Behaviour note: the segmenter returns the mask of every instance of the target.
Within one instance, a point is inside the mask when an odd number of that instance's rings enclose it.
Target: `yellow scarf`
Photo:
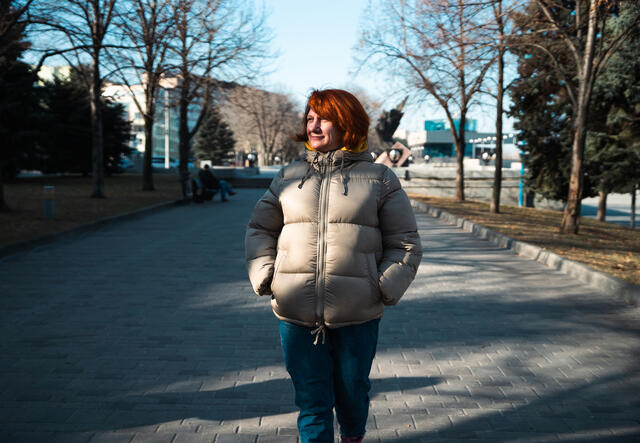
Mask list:
[[[363,138],[361,142],[355,147],[357,148],[350,148],[346,146],[343,147],[339,150],[348,151],[354,153],[359,153],[368,150],[368,146],[367,139]],[[306,148],[307,149],[311,151],[315,151],[315,149],[311,147],[311,146],[308,141],[304,143]]]

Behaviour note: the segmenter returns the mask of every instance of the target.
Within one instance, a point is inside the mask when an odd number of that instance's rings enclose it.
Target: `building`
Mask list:
[[[455,158],[455,147],[448,120],[425,120],[423,131],[396,131],[394,137],[405,140],[415,157],[422,158],[426,156],[431,159],[439,159],[443,160]],[[481,158],[485,151],[490,157],[496,151],[496,133],[477,131],[477,121],[471,118],[465,122],[465,135],[466,139],[464,157],[471,158]],[[515,134],[503,134],[503,160],[519,160],[519,149],[515,146]],[[459,120],[454,119],[454,125],[458,130]]]
[[[164,157],[164,167],[168,168],[177,163],[179,156],[179,123],[178,102],[180,79],[172,76],[161,81],[156,104],[156,112],[152,132],[152,157]],[[140,153],[144,153],[145,145],[144,120],[136,101],[141,107],[145,106],[143,86],[139,84],[130,86],[113,83],[108,83],[104,90],[103,95],[109,97],[123,105],[131,123],[131,147]],[[191,129],[195,126],[200,110],[198,103],[190,105],[188,116],[188,124]]]
[[[67,65],[59,66],[55,66],[43,65],[38,72],[38,77],[40,85],[46,82],[52,82],[56,79],[61,79],[61,80],[70,78],[71,74],[71,66]]]
[[[180,78],[165,78],[161,82],[156,104],[156,113],[152,133],[152,157],[162,157],[164,161],[164,167],[168,168],[177,163],[179,158],[179,126],[178,99]],[[140,154],[144,152],[145,143],[144,122],[142,114],[136,104],[136,100],[143,108],[145,105],[143,85],[138,84],[130,86],[105,81],[103,96],[108,97],[123,106],[131,125],[130,147]],[[71,66],[53,66],[43,65],[38,74],[40,82],[52,81],[56,78],[63,79],[69,79],[71,71]],[[190,129],[195,126],[200,109],[197,103],[190,107],[188,115],[188,122]]]

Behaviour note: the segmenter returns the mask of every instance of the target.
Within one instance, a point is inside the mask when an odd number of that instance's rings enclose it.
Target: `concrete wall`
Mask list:
[[[455,164],[451,163],[412,165],[408,167],[394,168],[406,192],[438,197],[455,197],[456,185],[455,186],[456,170]],[[474,159],[465,159],[465,199],[491,202],[494,176],[494,165],[481,165]],[[502,168],[501,204],[512,205],[518,205],[520,176],[520,163],[512,163],[511,168]],[[535,207],[549,209],[562,209],[562,202],[550,201],[545,199],[535,198]]]

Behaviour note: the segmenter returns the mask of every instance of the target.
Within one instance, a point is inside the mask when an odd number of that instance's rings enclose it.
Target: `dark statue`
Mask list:
[[[398,105],[389,111],[383,111],[379,117],[375,129],[382,142],[389,144],[393,142],[392,137],[399,125],[401,119],[403,115],[402,111],[408,98],[408,96]]]

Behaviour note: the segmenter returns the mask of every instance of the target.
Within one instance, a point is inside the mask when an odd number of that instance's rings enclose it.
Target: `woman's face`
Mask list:
[[[341,138],[338,130],[331,121],[324,119],[317,115],[313,109],[310,109],[307,118],[306,132],[310,146],[317,151],[323,152],[327,152],[338,149],[340,146]]]

